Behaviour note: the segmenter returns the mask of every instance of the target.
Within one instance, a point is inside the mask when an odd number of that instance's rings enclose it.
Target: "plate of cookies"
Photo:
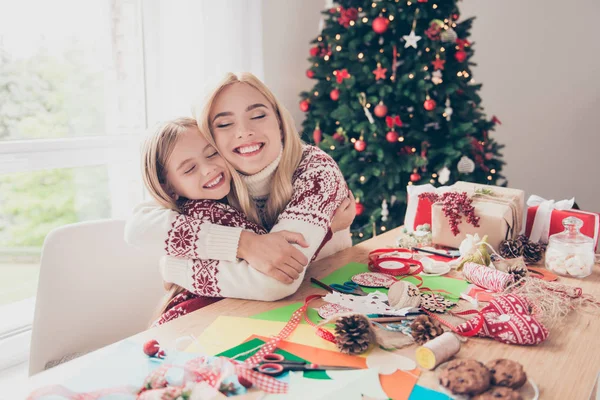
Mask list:
[[[496,359],[485,364],[473,359],[456,359],[440,365],[437,370],[441,390],[455,400],[497,400],[501,399],[514,400],[539,400],[539,390],[533,381],[528,377],[520,363],[506,359]]]

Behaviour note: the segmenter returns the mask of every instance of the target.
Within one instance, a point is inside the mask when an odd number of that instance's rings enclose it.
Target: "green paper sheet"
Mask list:
[[[449,301],[458,302],[461,293],[466,290],[469,284],[467,281],[441,276],[421,276],[423,283],[422,287],[426,287],[435,290],[441,289],[450,292],[451,295],[440,293],[446,297]],[[354,275],[365,272],[369,272],[367,265],[353,262],[346,265],[335,271],[326,277],[319,280],[327,284],[337,283],[342,284],[347,281],[350,281]],[[387,288],[373,288],[361,287],[366,292],[373,292],[377,290],[387,293]],[[419,282],[415,277],[409,277],[404,279],[412,283],[418,284]],[[313,284],[314,288],[320,286]]]
[[[244,361],[254,355],[258,349],[257,347],[265,343],[265,342],[257,338],[255,338],[216,355],[231,358],[251,350],[257,348],[255,352],[252,352],[236,358],[239,361]],[[325,371],[305,371],[303,377],[315,379],[330,379]],[[305,362],[308,361],[284,350],[276,349],[274,353],[283,355],[287,360]]]
[[[262,320],[284,322],[288,322],[291,318],[293,313],[301,307],[305,303],[298,302],[292,304],[271,310],[251,316],[248,318]],[[322,319],[318,314],[317,310],[310,307],[308,309],[308,316],[312,322],[319,323]],[[308,324],[303,317],[300,323],[303,324]],[[333,327],[335,324],[326,324],[325,326]]]

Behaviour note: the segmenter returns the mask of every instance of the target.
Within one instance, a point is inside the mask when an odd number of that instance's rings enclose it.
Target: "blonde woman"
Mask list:
[[[257,215],[263,225],[273,233],[285,231],[300,233],[307,243],[306,247],[294,246],[306,258],[296,261],[304,266],[318,255],[324,257],[351,246],[348,223],[344,230],[332,233],[330,229],[333,216],[337,208],[351,196],[339,167],[328,155],[319,149],[302,143],[289,113],[262,82],[249,73],[229,74],[208,97],[202,109],[197,110],[196,117],[201,132],[209,143],[215,144],[221,155],[235,167],[248,189],[250,199],[239,198],[238,206],[248,216]],[[139,207],[127,225],[126,240],[132,244],[151,249],[166,249],[172,257],[165,257],[162,269],[164,281],[177,284],[191,291],[201,283],[219,289],[218,277],[210,271],[199,271],[177,257],[234,261],[238,255],[254,268],[268,272],[281,262],[283,252],[267,243],[268,235],[257,235],[240,229],[191,221],[182,225],[178,222],[181,217],[156,205],[146,204]],[[302,279],[294,279],[281,294],[290,295],[296,291]],[[350,201],[346,211],[354,213],[354,203]],[[299,274],[299,278],[304,278],[305,268]]]
[[[196,222],[218,224],[247,230],[256,234],[266,234],[265,230],[229,204],[237,204],[240,199],[244,202],[248,202],[248,194],[238,175],[199,131],[195,120],[191,118],[180,118],[164,124],[146,141],[143,152],[143,176],[146,187],[155,200],[167,209],[177,211],[182,217],[179,222],[186,223],[190,217]],[[265,281],[273,293],[277,293],[278,288],[284,285],[241,262],[216,262],[212,260],[181,260],[187,265],[188,261],[193,269],[214,271],[220,283],[220,296],[265,299],[260,293],[251,293],[246,297],[246,291],[239,284],[240,280],[251,286],[260,285]],[[192,293],[179,286],[173,286],[160,308],[157,314],[159,324],[195,310],[218,300],[210,286],[195,286]],[[300,235],[285,232],[275,234],[290,240],[302,241]],[[298,271],[292,270],[287,273],[298,275]],[[178,239],[185,241],[185,236]],[[302,257],[301,252],[295,257]]]

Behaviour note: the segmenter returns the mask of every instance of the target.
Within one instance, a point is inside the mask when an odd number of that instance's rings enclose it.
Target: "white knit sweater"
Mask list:
[[[291,284],[284,284],[251,268],[245,261],[235,258],[242,228],[262,234],[261,228],[247,221],[240,212],[224,204],[212,201],[199,201],[184,209],[183,214],[164,208],[153,202],[147,202],[137,206],[125,229],[125,240],[132,245],[162,255],[161,272],[165,281],[175,283],[198,295],[271,301],[280,299],[294,293],[301,283],[304,275]],[[339,168],[330,156],[314,146],[304,146],[302,159],[292,178],[294,192],[290,201],[273,226],[271,232],[286,230],[301,233],[309,244],[308,248],[297,247],[308,259],[312,259],[326,237],[335,210],[348,195],[347,186]],[[259,212],[263,209],[270,191],[272,178],[280,160],[281,155],[261,172],[244,178],[251,195],[259,206]],[[335,233],[320,250],[318,258],[324,257],[351,246],[349,229]]]

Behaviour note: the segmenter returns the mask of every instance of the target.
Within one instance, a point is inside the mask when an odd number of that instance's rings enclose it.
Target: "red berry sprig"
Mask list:
[[[448,218],[451,230],[454,236],[456,236],[460,233],[458,226],[462,221],[462,216],[466,217],[467,222],[475,227],[479,227],[480,217],[475,215],[474,208],[472,201],[465,192],[447,192],[441,195],[441,196],[435,193],[428,192],[419,195],[419,199],[426,199],[432,203],[441,203],[444,216]]]

